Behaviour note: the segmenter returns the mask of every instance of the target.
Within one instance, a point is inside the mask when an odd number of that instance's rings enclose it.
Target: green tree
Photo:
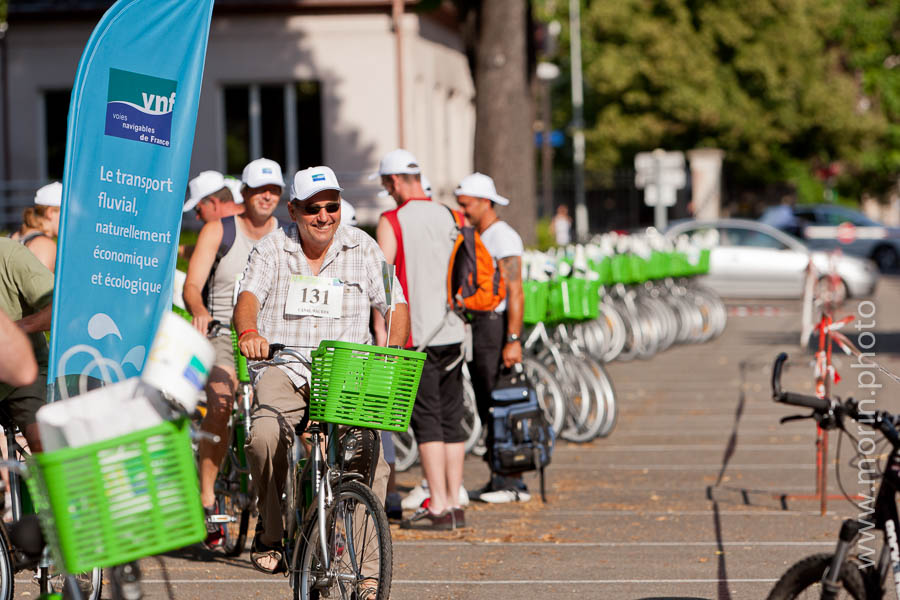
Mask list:
[[[898,167],[900,88],[889,57],[897,55],[899,0],[621,0],[585,2],[582,19],[588,153],[588,168],[602,170],[632,164],[634,153],[659,147],[685,150],[708,145],[726,150],[726,165],[731,179],[759,184],[812,179],[817,169],[836,163],[842,168],[836,184],[844,194],[880,193],[894,183]],[[564,3],[543,1],[540,16],[567,23]],[[568,103],[561,96],[555,119],[568,123]],[[562,48],[568,45],[568,30],[564,26]],[[565,72],[568,68],[566,57],[559,57]]]

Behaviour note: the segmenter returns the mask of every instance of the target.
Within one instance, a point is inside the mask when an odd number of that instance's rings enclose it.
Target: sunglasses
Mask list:
[[[305,215],[317,215],[323,208],[330,214],[336,213],[340,210],[341,206],[340,202],[330,202],[332,203],[323,204],[307,205],[299,207]]]

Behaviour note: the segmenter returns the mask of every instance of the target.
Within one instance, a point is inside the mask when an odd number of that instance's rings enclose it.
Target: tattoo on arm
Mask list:
[[[504,258],[499,261],[499,268],[504,279],[509,283],[519,281],[521,278],[521,257],[515,256]]]

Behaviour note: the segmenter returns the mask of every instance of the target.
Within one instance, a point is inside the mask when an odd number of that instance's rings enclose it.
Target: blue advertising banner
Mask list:
[[[60,397],[59,384],[77,374],[113,382],[140,373],[160,318],[170,307],[179,234],[212,10],[214,0],[120,0],[109,9],[91,35],[79,64],[69,109],[62,206],[57,256],[48,382],[53,396]]]

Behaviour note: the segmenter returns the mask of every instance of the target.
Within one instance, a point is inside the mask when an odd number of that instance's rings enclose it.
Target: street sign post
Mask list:
[[[651,152],[643,152],[636,155],[634,160],[635,168],[635,183],[638,188],[644,190],[644,200],[646,205],[654,208],[654,225],[659,231],[663,231],[667,224],[667,208],[675,205],[677,196],[676,191],[685,187],[686,183],[685,159],[683,151],[668,151],[657,149]]]

